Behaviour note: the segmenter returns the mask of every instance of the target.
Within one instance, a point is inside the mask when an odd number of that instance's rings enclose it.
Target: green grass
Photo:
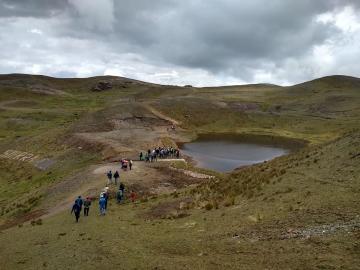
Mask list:
[[[358,80],[353,78],[330,77],[291,87],[257,85],[211,88],[187,88],[150,85],[139,83],[124,86],[124,79],[114,83],[114,89],[99,93],[88,90],[98,81],[114,79],[109,77],[68,80],[32,76],[0,76],[0,102],[21,101],[0,109],[0,125],[5,127],[0,130],[0,152],[10,149],[25,151],[57,160],[54,166],[43,172],[26,163],[0,159],[0,206],[2,222],[31,213],[50,200],[45,196],[47,188],[88,170],[91,165],[100,163],[104,156],[100,146],[73,138],[75,133],[84,132],[92,134],[112,132],[114,128],[110,121],[129,118],[147,128],[144,136],[152,135],[153,116],[142,106],[141,102],[149,103],[162,113],[181,122],[182,131],[175,136],[162,134],[160,140],[167,144],[194,138],[197,134],[218,133],[229,133],[278,136],[309,141],[309,146],[295,153],[227,174],[217,173],[178,163],[171,166],[217,176],[200,185],[179,190],[171,195],[143,198],[141,203],[118,206],[112,200],[107,217],[97,216],[97,202],[92,206],[90,218],[81,218],[79,225],[67,211],[43,220],[0,232],[0,252],[3,269],[93,269],[113,267],[120,269],[290,269],[355,269],[359,263],[359,231],[354,229],[303,238],[281,239],[292,229],[309,229],[324,225],[341,224],[357,219],[359,210],[359,148],[360,96]],[[33,93],[30,88],[38,85],[63,91],[68,95],[46,95]],[[125,125],[116,135],[120,142],[122,132],[128,132]],[[163,212],[160,218],[151,216],[155,209]],[[186,209],[179,209],[181,201],[186,201]],[[165,177],[170,175],[167,170],[160,170]]]

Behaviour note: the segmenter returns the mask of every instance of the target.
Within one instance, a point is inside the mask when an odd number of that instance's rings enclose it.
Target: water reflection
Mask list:
[[[224,139],[204,140],[199,139],[199,140],[189,143],[184,144],[182,147],[182,153],[193,158],[197,162],[197,166],[222,172],[228,172],[238,167],[262,162],[289,153],[289,150],[279,146],[272,146],[268,144],[252,143],[241,143],[240,141]]]

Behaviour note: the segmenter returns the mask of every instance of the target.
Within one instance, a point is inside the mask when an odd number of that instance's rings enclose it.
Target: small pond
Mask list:
[[[247,135],[243,136],[235,135],[222,134],[218,135],[202,135],[195,141],[181,145],[182,154],[190,157],[196,162],[196,166],[203,168],[224,172],[229,172],[239,167],[263,162],[289,153],[289,152],[302,146],[302,142],[291,141],[287,139],[283,139],[271,137],[259,136],[253,136]]]

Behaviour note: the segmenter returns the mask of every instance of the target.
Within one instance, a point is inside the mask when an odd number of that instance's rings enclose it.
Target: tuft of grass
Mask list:
[[[214,207],[212,203],[208,202],[207,202],[204,207],[205,209],[209,211],[213,209]]]
[[[224,202],[224,206],[227,207],[235,205],[235,197],[227,197]]]

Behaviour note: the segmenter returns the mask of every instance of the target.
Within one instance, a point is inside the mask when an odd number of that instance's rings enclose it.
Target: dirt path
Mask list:
[[[124,182],[128,189],[132,189],[141,194],[160,194],[172,192],[178,188],[188,184],[188,181],[192,183],[208,177],[198,177],[182,171],[175,171],[176,177],[169,180],[168,174],[154,167],[153,164],[147,164],[144,162],[134,162],[134,167],[132,171],[122,171],[118,163],[111,163],[95,165],[90,167],[85,171],[78,174],[49,188],[46,192],[47,195],[45,200],[47,205],[46,209],[40,208],[47,213],[41,217],[43,218],[49,217],[66,210],[70,208],[76,197],[80,195],[83,197],[90,196],[97,198],[100,192],[107,184],[106,172],[110,170],[114,172],[117,170],[120,172],[120,181]],[[133,148],[123,148],[124,144],[129,145],[126,140],[143,142],[137,136],[142,136],[142,130],[139,130],[138,123],[136,123],[136,130],[133,130],[133,125],[130,123],[122,123],[122,125],[127,125],[111,132],[82,134],[78,136],[89,136],[88,140],[94,140],[108,144],[118,152],[130,152]],[[158,111],[149,104],[143,103],[140,105],[159,118],[178,126],[179,122],[165,115]],[[153,135],[146,137],[150,142],[167,134],[167,130],[162,126],[157,130],[148,130],[147,133]],[[114,184],[109,184],[110,189],[115,192],[116,188]],[[147,146],[148,142],[144,141],[139,147],[143,147]],[[189,176],[194,179],[188,180]],[[7,107],[8,103],[2,105]],[[146,126],[142,129],[146,131]],[[118,140],[122,137],[122,141]],[[180,177],[182,181],[178,181]]]
[[[162,119],[170,122],[174,125],[178,126],[182,123],[172,118],[165,115],[150,105],[151,104],[146,103],[142,103],[142,106],[146,109],[148,110],[156,116]]]
[[[109,163],[96,165],[89,167],[89,169],[55,185],[48,189],[46,200],[47,208],[40,208],[46,213],[40,218],[46,218],[70,209],[75,199],[80,195],[84,198],[88,196],[97,198],[102,190],[108,185],[111,192],[115,192],[118,188],[114,183],[108,184],[106,174],[110,169],[113,173],[117,170],[120,174],[120,181],[124,183],[127,191],[134,190],[141,196],[152,195],[157,195],[174,192],[179,188],[201,182],[205,177],[199,177],[188,175],[183,172],[178,172],[169,179],[168,175],[167,166],[163,167],[160,163],[147,163],[134,160],[133,169],[125,171],[121,170],[119,163]]]

